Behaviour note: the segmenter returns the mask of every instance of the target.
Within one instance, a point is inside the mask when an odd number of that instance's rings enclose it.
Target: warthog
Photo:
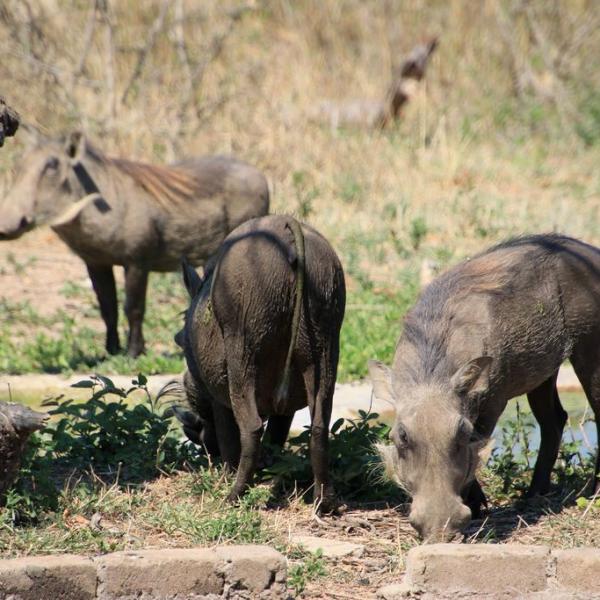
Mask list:
[[[418,44],[406,55],[400,66],[393,69],[392,80],[384,99],[353,99],[342,101],[323,100],[312,110],[312,115],[315,120],[329,123],[331,128],[335,129],[341,126],[363,126],[375,128],[384,128],[398,119],[404,106],[414,96],[417,85],[424,77],[431,56],[438,44],[437,38],[432,38],[426,42]]]
[[[19,126],[19,116],[17,112],[13,110],[10,106],[6,104],[4,98],[0,96],[0,147],[2,147],[4,143],[5,137],[9,137],[14,136]]]
[[[312,420],[310,450],[315,484],[314,497],[323,508],[331,508],[334,494],[328,475],[328,435],[339,350],[339,335],[345,308],[345,286],[342,266],[328,242],[312,228],[286,216],[269,216],[245,222],[228,236],[202,279],[189,265],[184,265],[184,280],[191,298],[183,330],[175,337],[184,349],[188,370],[183,379],[190,411],[176,411],[190,439],[205,444],[210,452],[219,453],[227,465],[239,469],[229,500],[239,497],[251,481],[259,456],[264,421],[268,421],[265,435],[273,445],[284,446],[295,411],[309,405]]]
[[[142,328],[149,271],[169,271],[177,269],[183,255],[196,265],[200,265],[213,253],[232,229],[249,218],[266,214],[269,206],[269,194],[266,179],[257,169],[234,158],[215,156],[187,160],[171,166],[155,166],[123,159],[109,158],[87,142],[83,135],[75,133],[63,144],[45,142],[24,157],[20,176],[0,207],[0,239],[15,239],[38,224],[48,223],[64,242],[84,260],[99,302],[101,314],[106,326],[106,348],[112,355],[120,350],[117,326],[118,310],[113,265],[124,265],[126,295],[125,312],[129,322],[128,352],[134,357],[145,349]]]
[[[543,494],[549,491],[551,472],[557,456],[566,415],[556,389],[557,372],[563,361],[570,359],[595,414],[596,426],[600,426],[600,250],[577,240],[559,235],[541,235],[519,238],[501,244],[449,270],[426,287],[416,304],[407,314],[391,370],[375,360],[369,366],[376,396],[393,401],[397,412],[391,435],[392,444],[381,449],[388,472],[413,495],[410,522],[425,539],[451,538],[469,523],[472,511],[477,512],[485,499],[475,477],[479,451],[488,441],[509,399],[525,393],[541,430],[541,444],[528,495]],[[597,490],[599,465],[597,457],[594,478]]]

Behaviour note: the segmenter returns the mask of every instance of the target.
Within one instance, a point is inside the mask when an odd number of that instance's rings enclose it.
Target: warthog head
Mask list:
[[[19,173],[11,190],[0,204],[0,239],[15,239],[38,225],[46,224],[55,225],[64,223],[75,217],[81,208],[80,203],[87,195],[74,169],[74,165],[85,148],[85,141],[81,134],[73,133],[64,144],[45,141],[37,146],[23,157]]]
[[[210,395],[201,378],[192,350],[192,344],[188,338],[190,327],[188,322],[193,315],[196,304],[206,302],[210,295],[210,286],[208,282],[214,263],[214,259],[210,259],[205,267],[204,278],[200,276],[192,266],[183,258],[182,265],[184,283],[190,297],[191,305],[185,312],[185,323],[183,328],[174,335],[174,342],[183,350],[188,368],[184,374],[181,385],[176,384],[166,391],[172,395],[179,395],[185,400],[182,405],[172,405],[173,413],[182,425],[184,433],[190,441],[205,448],[210,457],[215,458],[221,455],[216,435],[216,431]]]
[[[217,458],[220,454],[212,412],[210,405],[210,400],[202,394],[190,372],[186,370],[181,382],[175,380],[167,383],[158,393],[157,400],[166,397],[170,397],[176,399],[165,414],[169,416],[175,416],[180,423],[187,438],[195,444],[204,448],[211,458]]]
[[[486,388],[490,357],[481,357],[470,362],[456,372],[448,382],[422,383],[415,384],[398,369],[391,369],[376,361],[370,361],[369,368],[375,395],[379,398],[390,401],[396,408],[396,418],[390,434],[392,444],[379,447],[386,475],[412,495],[412,503],[409,521],[425,541],[448,541],[455,537],[471,520],[471,511],[463,502],[461,495],[474,478],[479,459],[479,453],[486,444],[475,432],[467,411],[469,400]]]

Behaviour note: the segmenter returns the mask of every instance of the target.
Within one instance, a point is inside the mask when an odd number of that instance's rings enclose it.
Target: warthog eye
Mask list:
[[[408,447],[409,443],[408,435],[405,429],[400,425],[396,424],[393,429],[390,436],[392,441],[396,447],[400,451],[405,449]]]
[[[54,157],[50,157],[47,161],[44,168],[45,171],[56,171],[59,167],[59,163],[60,165],[58,158]]]

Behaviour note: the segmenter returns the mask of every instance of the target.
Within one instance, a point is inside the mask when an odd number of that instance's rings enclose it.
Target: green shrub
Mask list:
[[[39,518],[40,511],[56,509],[63,479],[71,474],[91,473],[103,481],[114,482],[124,485],[139,483],[156,477],[162,473],[170,473],[186,464],[202,465],[206,463],[189,444],[182,444],[178,436],[179,430],[163,412],[147,390],[145,376],[140,373],[127,390],[116,387],[109,378],[99,375],[78,382],[72,387],[90,390],[90,397],[84,401],[60,398],[51,399],[42,403],[52,417],[50,424],[41,433],[33,435],[23,462],[21,476],[8,495],[9,518],[14,521]],[[142,395],[142,401],[132,402],[131,395],[136,392]]]
[[[343,499],[398,500],[404,498],[402,492],[394,485],[382,479],[380,471],[380,461],[374,447],[375,443],[387,440],[389,426],[378,421],[379,415],[359,410],[359,416],[355,419],[339,419],[332,425],[329,443],[329,454],[330,476],[337,494]],[[276,462],[262,473],[263,478],[276,480],[283,490],[289,492],[299,487],[307,489],[313,484],[313,475],[310,462],[310,432],[308,426],[302,433],[289,439],[288,447],[278,456]]]

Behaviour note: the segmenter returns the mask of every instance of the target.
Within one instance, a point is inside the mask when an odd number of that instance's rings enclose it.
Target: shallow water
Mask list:
[[[560,396],[562,405],[568,414],[568,420],[563,433],[562,442],[580,442],[580,454],[587,455],[595,453],[597,444],[597,432],[592,412],[586,397],[582,392],[561,392]],[[527,423],[532,423],[536,426],[528,430],[529,451],[537,451],[540,443],[540,430],[530,410],[525,396],[510,401],[497,426],[494,435],[496,447],[502,447],[502,427],[516,420],[519,416]],[[523,452],[523,447],[522,443],[513,444],[513,450],[517,455]]]

